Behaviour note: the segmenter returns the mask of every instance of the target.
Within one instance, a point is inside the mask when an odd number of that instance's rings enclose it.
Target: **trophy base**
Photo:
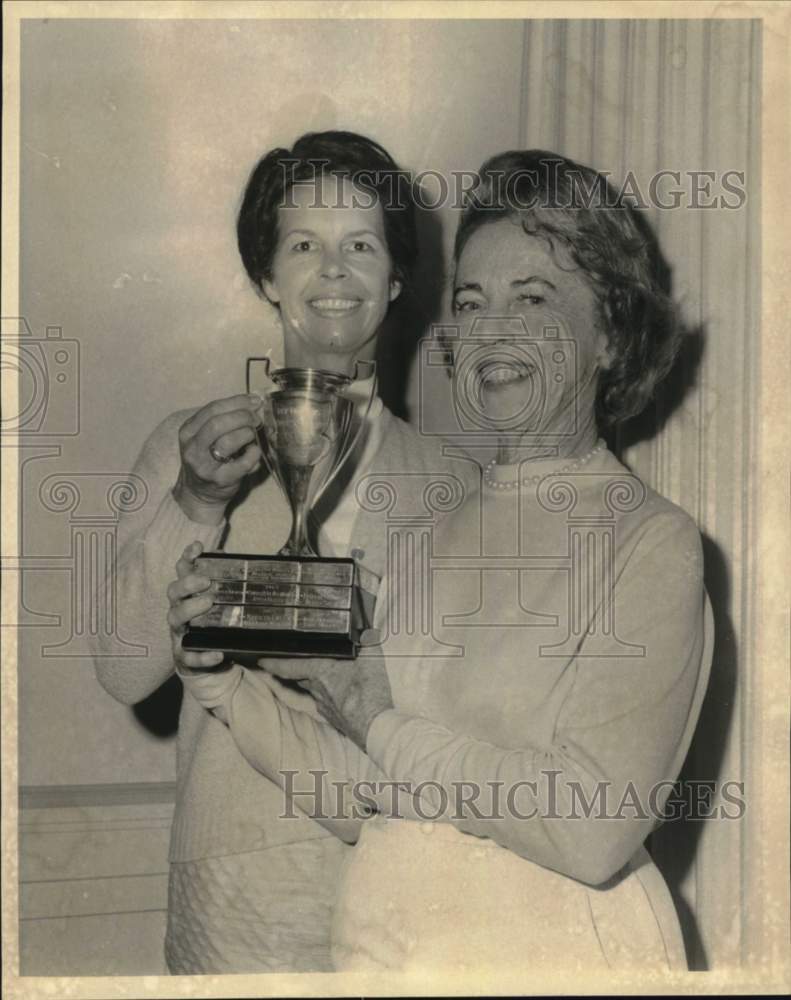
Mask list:
[[[247,666],[256,666],[258,659],[268,657],[306,657],[355,659],[360,645],[351,636],[326,633],[301,633],[288,630],[260,630],[232,628],[191,627],[182,640],[183,649],[195,651],[222,650],[227,658]]]
[[[352,659],[357,656],[361,635],[370,624],[375,596],[361,585],[360,577],[363,571],[352,558],[291,557],[217,553],[203,553],[196,562],[196,572],[211,578],[214,603],[209,611],[190,622],[182,641],[183,649],[194,651],[223,651],[227,658],[250,666],[263,657],[321,657]]]

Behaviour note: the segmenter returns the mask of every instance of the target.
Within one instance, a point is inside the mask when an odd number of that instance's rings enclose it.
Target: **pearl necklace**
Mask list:
[[[491,474],[496,464],[496,457],[489,461],[483,470],[483,480],[489,488],[499,491],[513,490],[520,486],[529,486],[537,483],[547,476],[565,474],[577,470],[586,464],[596,455],[605,449],[607,443],[600,438],[594,448],[583,456],[557,470],[537,474],[519,479],[504,481],[495,480]]]

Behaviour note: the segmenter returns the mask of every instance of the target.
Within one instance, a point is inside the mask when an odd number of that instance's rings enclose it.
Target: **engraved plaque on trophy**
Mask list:
[[[375,393],[375,378],[362,415],[346,392],[364,364],[358,361],[354,376],[316,369],[286,368],[270,371],[269,358],[250,358],[247,362],[247,389],[250,393],[252,364],[263,363],[269,381],[263,392],[263,424],[259,436],[265,462],[287,498],[293,515],[290,536],[276,556],[219,552],[205,553],[196,560],[196,571],[211,578],[214,603],[210,610],[191,622],[181,643],[186,650],[221,650],[237,661],[251,663],[264,656],[305,656],[355,658],[364,631],[370,627],[377,579],[351,558],[323,558],[314,551],[307,536],[307,515],[355,448]]]

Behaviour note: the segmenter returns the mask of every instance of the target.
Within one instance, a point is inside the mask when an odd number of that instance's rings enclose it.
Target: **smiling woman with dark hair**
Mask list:
[[[456,399],[478,417],[471,447],[484,428],[496,446],[476,489],[435,528],[431,551],[433,634],[413,634],[410,649],[341,665],[326,661],[267,665],[267,670],[300,683],[313,697],[325,723],[293,711],[237,673],[205,695],[205,678],[190,681],[255,767],[282,783],[321,775],[327,808],[318,821],[357,846],[345,869],[336,908],[333,955],[342,969],[544,969],[681,968],[686,964],[680,928],[668,890],[642,844],[658,822],[689,747],[705,691],[712,650],[712,617],[704,589],[700,536],[690,517],[631,474],[604,445],[600,431],[640,411],[673,361],[678,335],[656,273],[657,259],[649,236],[596,172],[548,152],[505,153],[488,161],[457,235],[453,300],[458,335],[453,342]],[[414,598],[413,579],[405,566],[388,596],[394,615]]]
[[[418,249],[415,222],[415,209],[409,174],[400,169],[383,147],[368,138],[348,132],[306,133],[297,140],[292,149],[276,148],[262,158],[251,174],[244,195],[237,222],[238,248],[248,276],[255,287],[261,289],[265,281],[271,281],[281,225],[280,208],[293,204],[292,188],[300,184],[313,184],[322,173],[346,177],[354,181],[357,202],[362,206],[381,205],[384,236],[389,253],[394,277],[403,287],[409,283]]]

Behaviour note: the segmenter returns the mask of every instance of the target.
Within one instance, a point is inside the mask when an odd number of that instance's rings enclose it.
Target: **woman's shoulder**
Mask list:
[[[617,474],[612,481],[606,505],[612,514],[616,533],[621,536],[615,541],[622,550],[625,546],[635,555],[645,554],[652,550],[663,553],[665,558],[683,555],[686,562],[694,562],[702,566],[702,542],[700,532],[694,519],[687,511],[652,487],[640,476],[610,456],[609,469]]]

